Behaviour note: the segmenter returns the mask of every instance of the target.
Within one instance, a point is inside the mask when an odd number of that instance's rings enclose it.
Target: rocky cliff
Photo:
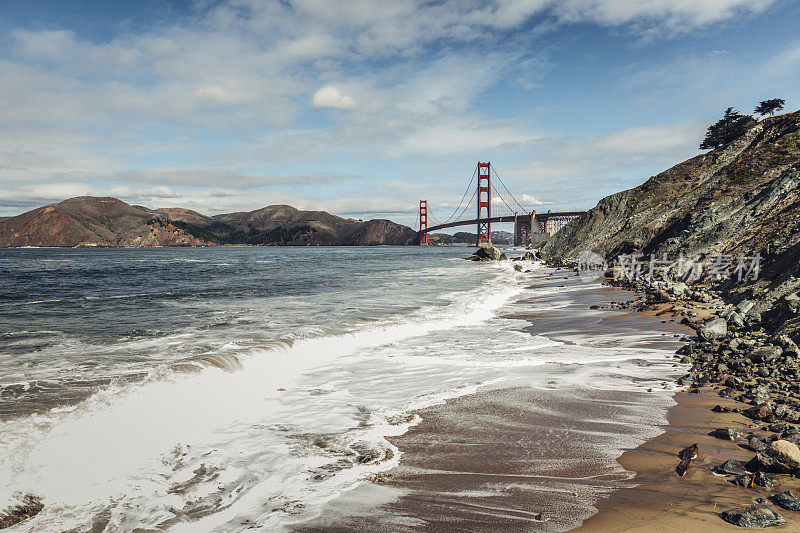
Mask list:
[[[770,310],[778,300],[795,293],[800,286],[800,271],[800,111],[766,119],[750,128],[743,136],[726,146],[683,162],[651,178],[640,186],[603,198],[595,207],[560,231],[547,242],[543,251],[550,261],[556,262],[574,259],[584,250],[592,251],[612,260],[620,254],[637,254],[675,257],[682,253],[686,255],[701,254],[707,257],[719,254],[731,257],[761,255],[760,279],[753,283],[737,283],[728,278],[716,284],[718,288],[734,300],[746,297],[756,297],[760,313]]]
[[[416,233],[410,228],[385,220],[360,221],[338,217],[322,211],[301,211],[289,206],[270,206],[251,212],[226,214],[210,217],[188,209],[172,208],[154,210],[129,204],[114,198],[78,197],[32,210],[14,217],[0,218],[0,247],[38,246],[42,247],[63,246],[197,246],[235,244],[268,245],[351,245],[412,244]]]
[[[604,198],[592,209],[551,238],[543,249],[551,260],[574,258],[583,250],[591,250],[607,257],[634,252],[668,254],[761,253],[766,264],[796,268],[800,232],[800,111],[764,120],[749,130],[744,136],[727,146],[681,163],[650,179],[640,186]]]

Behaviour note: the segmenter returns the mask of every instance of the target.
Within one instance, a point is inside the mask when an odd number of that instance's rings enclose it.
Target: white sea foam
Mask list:
[[[409,413],[488,386],[521,381],[539,388],[581,386],[638,390],[656,385],[648,370],[632,361],[663,359],[663,350],[573,345],[520,331],[526,322],[501,316],[515,304],[529,279],[513,271],[510,264],[467,265],[459,271],[485,277],[485,283],[472,290],[440,291],[438,303],[368,322],[339,335],[315,326],[263,349],[244,339],[231,339],[212,353],[179,360],[197,363],[199,372],[185,373],[163,364],[151,370],[141,382],[114,382],[80,404],[0,424],[0,502],[11,501],[18,492],[40,495],[46,506],[39,516],[18,528],[22,531],[85,529],[99,516],[108,517],[107,531],[125,531],[137,528],[167,528],[171,531],[242,531],[256,527],[269,531],[316,514],[326,502],[378,472],[393,468],[403,453],[385,439],[404,432],[420,419]],[[195,335],[183,332],[165,337],[138,339],[128,347],[182,346]],[[433,268],[419,279],[409,272],[411,282],[438,275],[453,275],[453,270]],[[653,420],[662,419],[667,399],[653,402]],[[296,312],[307,312],[306,302],[299,302]]]

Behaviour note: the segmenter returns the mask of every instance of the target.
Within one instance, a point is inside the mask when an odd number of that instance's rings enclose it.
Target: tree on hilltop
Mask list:
[[[705,139],[701,142],[700,149],[710,149],[715,150],[723,147],[742,136],[753,124],[756,120],[750,115],[743,115],[730,106],[722,118],[708,128]]]
[[[761,101],[757,107],[755,108],[754,113],[764,116],[768,114],[769,116],[773,116],[775,112],[783,109],[785,104],[785,100],[779,98],[769,99],[770,100]]]

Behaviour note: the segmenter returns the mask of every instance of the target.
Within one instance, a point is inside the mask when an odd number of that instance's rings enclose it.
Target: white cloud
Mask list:
[[[676,150],[685,151],[698,145],[707,126],[703,122],[693,121],[689,121],[676,124],[666,124],[662,123],[628,129],[608,134],[597,141],[596,147],[604,151],[638,157],[649,156],[656,154],[671,154]]]
[[[520,202],[525,206],[551,205],[553,202],[546,201],[539,198],[539,197],[527,194],[522,194],[520,198]]]
[[[91,41],[69,30],[14,30],[8,36],[7,56],[0,60],[0,179],[0,202],[53,201],[78,194],[118,194],[137,201],[148,198],[223,210],[249,208],[260,203],[297,202],[318,208],[391,210],[408,209],[407,192],[387,194],[368,201],[346,191],[334,192],[347,200],[316,200],[293,195],[254,191],[257,187],[295,188],[337,181],[343,173],[334,166],[323,172],[296,173],[292,165],[392,157],[418,156],[434,164],[447,157],[464,159],[466,154],[501,154],[524,149],[536,156],[519,164],[515,174],[522,185],[540,179],[571,179],[593,172],[599,154],[618,154],[620,167],[640,157],[684,153],[694,132],[692,124],[648,126],[581,141],[555,138],[533,128],[520,117],[499,121],[480,111],[480,99],[486,89],[501,80],[517,79],[531,89],[546,61],[524,55],[531,45],[510,46],[503,31],[531,25],[546,29],[579,22],[626,28],[643,35],[687,33],[740,15],[761,12],[775,0],[505,0],[430,2],[420,0],[321,2],[316,0],[199,2],[197,11],[173,25],[155,25],[145,32],[128,31],[106,41]],[[342,114],[334,125],[318,130],[294,121],[310,108],[360,111]],[[796,49],[787,50],[774,60],[774,71],[798,65]],[[113,189],[108,182],[122,182],[127,189]],[[174,187],[173,195],[152,185]],[[682,79],[687,71],[675,68]]]
[[[356,107],[356,102],[353,97],[342,94],[340,90],[336,87],[331,85],[327,85],[322,87],[315,92],[312,99],[312,104],[315,108],[322,109],[328,108],[337,109],[352,109]]]

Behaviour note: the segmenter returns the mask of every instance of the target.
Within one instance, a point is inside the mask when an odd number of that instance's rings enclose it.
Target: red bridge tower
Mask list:
[[[489,221],[481,222],[480,219],[487,219],[491,218],[491,210],[490,177],[491,173],[490,162],[483,163],[479,162],[477,175],[478,179],[477,202],[478,210],[477,217],[479,220],[477,234],[477,245],[487,244],[491,246],[491,225]]]
[[[423,230],[427,229],[427,200],[420,200],[419,205],[419,230],[420,228],[419,245],[424,246],[428,245],[428,236],[427,232],[423,232]]]

